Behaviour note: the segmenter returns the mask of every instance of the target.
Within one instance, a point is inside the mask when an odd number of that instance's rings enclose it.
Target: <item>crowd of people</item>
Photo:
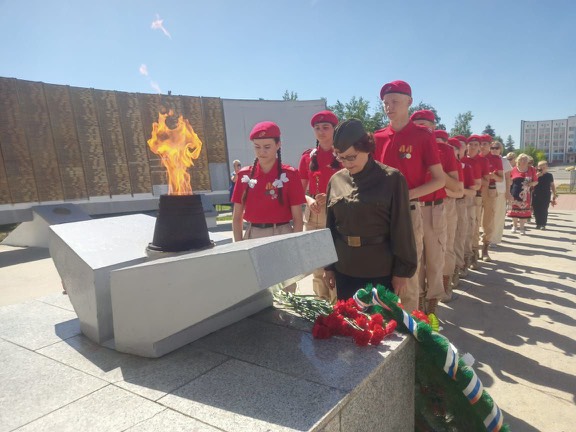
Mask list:
[[[436,313],[439,301],[450,302],[453,297],[452,291],[468,273],[469,269],[478,269],[483,261],[491,261],[490,247],[502,240],[506,214],[513,220],[511,233],[526,234],[525,222],[535,214],[537,229],[546,229],[548,206],[555,204],[557,195],[547,163],[542,161],[534,169],[527,154],[502,156],[503,145],[489,135],[451,136],[445,131],[436,129],[436,117],[433,111],[422,110],[409,114],[412,98],[412,89],[405,81],[393,81],[381,87],[380,96],[390,125],[371,134],[366,131],[361,121],[354,119],[339,119],[332,111],[322,111],[312,116],[311,123],[316,139],[316,146],[304,152],[297,168],[281,163],[281,130],[275,123],[267,121],[256,124],[249,135],[256,156],[251,166],[240,168],[235,160],[235,170],[231,175],[231,200],[234,205],[232,226],[235,241],[301,231],[327,228],[331,230],[338,261],[313,273],[313,289],[317,297],[331,302],[352,297],[357,290],[369,284],[381,284],[398,294],[406,310],[418,309],[426,313]]]

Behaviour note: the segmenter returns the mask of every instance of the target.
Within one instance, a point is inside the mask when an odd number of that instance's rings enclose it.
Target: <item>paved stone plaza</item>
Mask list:
[[[302,399],[316,404],[333,404],[345,389],[334,374],[327,373],[320,384],[314,370],[297,370],[282,358],[282,343],[276,347],[280,355],[276,360],[287,372],[282,375],[260,367],[258,353],[244,352],[241,359],[231,359],[214,347],[216,340],[209,336],[201,340],[202,349],[186,346],[156,361],[123,354],[95,345],[80,334],[78,321],[67,297],[61,293],[60,280],[46,249],[0,246],[0,419],[0,431],[92,431],[209,431],[226,430],[227,422],[253,415],[265,431],[266,424],[293,425],[291,430],[305,430],[311,423],[308,404],[291,407],[291,412],[302,419],[291,424],[269,409],[253,410],[235,395],[254,398],[265,408],[267,395],[253,395],[230,376],[230,384],[211,381],[213,370],[238,361],[246,362],[246,375],[268,382],[272,392],[288,388],[301,393]],[[484,385],[502,409],[512,431],[572,431],[576,418],[576,343],[573,332],[576,322],[576,212],[557,209],[551,212],[548,231],[536,231],[530,223],[527,236],[505,234],[503,243],[494,248],[493,262],[485,264],[462,283],[457,300],[441,307],[439,316],[444,323],[443,333],[463,352],[471,352],[476,359],[475,368]],[[223,334],[232,345],[250,333],[250,324],[259,319],[273,333],[275,326],[269,322],[274,310],[247,320],[238,328],[223,329]],[[211,388],[220,401],[230,399],[226,406],[216,406],[208,400],[194,400],[193,389],[187,384],[193,379]],[[353,351],[351,340],[339,340],[314,353],[328,355],[334,349]],[[301,292],[310,293],[311,284],[308,278],[298,284]],[[231,235],[226,225],[218,228],[220,234]],[[295,339],[282,341],[286,344],[303,343]],[[366,359],[370,362],[375,358],[367,349]]]

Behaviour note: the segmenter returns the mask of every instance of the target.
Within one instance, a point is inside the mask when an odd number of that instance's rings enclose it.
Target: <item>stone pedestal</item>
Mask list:
[[[110,274],[112,270],[141,263],[148,260],[146,248],[152,239],[156,218],[141,214],[84,221],[51,226],[50,253],[74,308],[79,318],[82,332],[89,338],[99,344],[113,339],[113,322],[110,292]],[[230,239],[211,233],[211,239],[217,244],[228,243]]]
[[[155,218],[144,215],[131,215],[72,223],[51,227],[50,252],[75,311],[79,318],[82,332],[92,340],[120,351],[147,357],[158,357],[271,305],[272,299],[268,288],[283,282],[296,280],[318,268],[333,262],[337,259],[330,232],[323,230],[257,239],[233,243],[211,232],[210,237],[217,246],[205,250],[147,257],[146,247],[153,237]]]
[[[148,357],[157,357],[209,333],[258,311],[272,303],[270,294],[261,292],[274,285],[306,275],[315,269],[333,263],[337,259],[329,229],[248,240],[188,254],[153,261],[112,271],[111,276],[112,305],[114,320],[115,350]],[[219,313],[219,320],[213,317]],[[210,319],[210,324],[203,322]]]
[[[159,400],[162,405],[226,432],[250,431],[254,432],[275,431],[349,432],[414,432],[414,387],[415,341],[411,335],[392,334],[379,346],[357,347],[351,338],[341,337],[324,340],[314,340],[310,332],[312,324],[279,309],[270,308],[192,343],[189,347],[204,350],[226,356],[226,361]]]
[[[1,243],[12,246],[48,248],[49,244],[49,227],[54,225],[82,221],[91,219],[91,217],[78,206],[74,204],[60,204],[56,205],[47,205],[35,206],[30,209],[32,214],[32,220],[23,222],[6,237]]]

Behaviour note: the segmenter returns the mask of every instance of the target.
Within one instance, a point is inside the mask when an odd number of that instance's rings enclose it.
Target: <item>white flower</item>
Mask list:
[[[242,183],[248,183],[248,185],[250,188],[254,188],[254,187],[257,183],[257,179],[251,179],[248,175],[244,175],[241,180]]]
[[[282,173],[280,177],[280,178],[275,180],[272,185],[277,188],[282,188],[284,183],[288,182],[289,180],[287,177],[286,173]]]

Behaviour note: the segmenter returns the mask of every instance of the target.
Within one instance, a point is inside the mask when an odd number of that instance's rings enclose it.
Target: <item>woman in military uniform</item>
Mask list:
[[[334,147],[337,160],[345,167],[331,177],[327,191],[327,227],[331,230],[338,258],[337,262],[325,268],[324,278],[330,289],[336,289],[338,300],[352,297],[357,290],[369,284],[382,284],[400,296],[407,285],[407,280],[415,273],[417,266],[417,255],[410,214],[410,205],[406,180],[399,171],[375,161],[372,156],[374,145],[373,137],[367,133],[359,119],[350,119],[339,124],[334,131]]]

